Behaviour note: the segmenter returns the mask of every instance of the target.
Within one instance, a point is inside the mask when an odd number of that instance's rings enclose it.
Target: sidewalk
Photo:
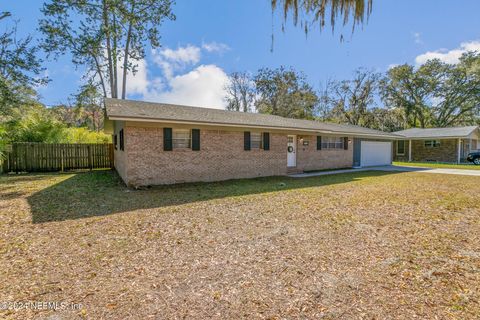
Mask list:
[[[476,176],[480,176],[480,170],[455,169],[437,168],[410,167],[408,166],[395,166],[391,165],[389,166],[382,166],[374,167],[358,168],[324,171],[296,174],[289,175],[289,177],[296,178],[302,178],[335,174],[350,173],[368,171],[376,171],[399,172],[420,172],[424,173],[445,174],[459,175]]]

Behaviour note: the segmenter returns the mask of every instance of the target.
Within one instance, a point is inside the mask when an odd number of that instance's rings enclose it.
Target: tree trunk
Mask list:
[[[130,47],[131,38],[133,22],[130,21],[127,33],[127,35],[124,53],[123,69],[122,90],[122,99],[126,99],[126,86],[127,82],[128,66],[128,59]],[[133,3],[130,11],[131,15],[133,15],[135,8],[135,3]]]
[[[116,16],[114,11],[113,13],[113,50],[112,54],[114,79],[114,86],[115,97],[118,97],[118,85],[117,66],[118,53],[117,48],[117,31]]]
[[[107,3],[108,0],[103,0],[103,15],[104,25],[106,37],[107,50],[108,70],[110,86],[111,93],[110,93],[112,98],[116,98],[116,95],[114,89],[114,76],[113,71],[112,54],[111,45],[109,25],[108,8],[109,10]]]
[[[132,26],[131,22],[129,25],[125,47],[124,58],[123,65],[123,69],[122,90],[122,99],[126,99],[126,83],[127,81],[128,63],[129,47],[131,39]]]
[[[95,61],[97,72],[99,75],[102,88],[102,89],[105,99],[107,96],[106,88],[104,80],[102,73],[102,72],[98,59],[96,55],[93,55],[93,57]]]

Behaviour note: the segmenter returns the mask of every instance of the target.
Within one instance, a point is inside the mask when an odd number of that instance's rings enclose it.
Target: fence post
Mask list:
[[[61,172],[64,172],[64,151],[65,151],[63,147],[61,150]]]
[[[92,155],[91,149],[91,145],[88,145],[87,149],[88,151],[88,165],[90,170],[93,170]]]
[[[114,167],[114,149],[113,144],[108,144],[109,155],[110,169],[113,169]]]

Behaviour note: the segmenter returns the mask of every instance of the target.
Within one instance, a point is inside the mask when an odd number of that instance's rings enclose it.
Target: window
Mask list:
[[[405,141],[397,141],[397,155],[404,155],[405,153]]]
[[[427,140],[424,142],[424,146],[427,148],[432,148],[439,147],[440,145],[440,141],[438,140]]]
[[[174,129],[173,132],[173,136],[172,140],[173,144],[173,148],[190,148],[191,144],[191,134],[190,130],[186,129]]]
[[[322,149],[344,149],[344,138],[342,137],[322,137],[322,141],[321,146],[322,144]]]
[[[250,136],[251,148],[252,149],[261,149],[262,143],[262,137],[261,133],[255,132],[251,132]]]

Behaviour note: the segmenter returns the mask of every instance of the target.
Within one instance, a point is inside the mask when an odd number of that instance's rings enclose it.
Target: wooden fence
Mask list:
[[[85,169],[113,168],[113,144],[59,144],[37,143],[13,143],[10,149],[7,153],[3,165],[3,172],[38,172],[61,171]]]

